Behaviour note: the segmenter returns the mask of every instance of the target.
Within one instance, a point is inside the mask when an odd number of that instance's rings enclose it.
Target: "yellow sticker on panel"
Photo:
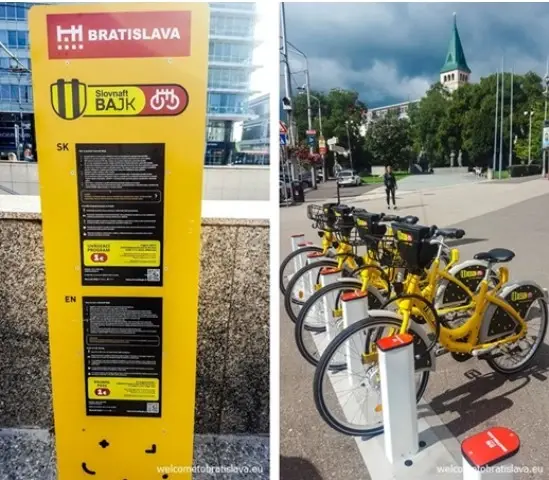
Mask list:
[[[161,255],[159,241],[131,240],[120,240],[102,241],[86,240],[83,245],[84,255],[84,266],[89,267],[159,267]]]

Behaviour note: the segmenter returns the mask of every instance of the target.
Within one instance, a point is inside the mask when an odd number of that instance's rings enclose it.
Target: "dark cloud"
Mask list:
[[[549,5],[545,3],[310,3],[292,2],[285,4],[288,39],[309,57],[312,84],[314,88],[325,89],[334,87],[353,88],[359,91],[363,100],[373,106],[421,97],[428,86],[438,80],[439,69],[443,64],[452,28],[453,12],[457,13],[458,28],[469,66],[472,71],[472,82],[499,69],[503,54],[507,70],[513,66],[518,73],[534,70],[543,75],[549,48],[546,31],[549,20]],[[298,55],[290,56],[293,70],[302,70],[303,62]],[[303,83],[303,78],[297,75],[296,82]]]

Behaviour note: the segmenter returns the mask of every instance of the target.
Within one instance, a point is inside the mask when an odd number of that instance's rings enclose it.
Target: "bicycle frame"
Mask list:
[[[438,275],[456,284],[465,290],[472,298],[470,304],[438,310],[437,314],[444,314],[475,309],[469,319],[462,325],[453,329],[440,325],[439,343],[450,352],[471,354],[472,350],[488,350],[503,344],[515,342],[524,336],[527,330],[526,322],[514,308],[497,295],[503,285],[508,281],[509,273],[505,267],[500,267],[499,272],[500,279],[496,287],[491,289],[486,276],[481,282],[477,293],[471,292],[462,282],[443,271]],[[493,342],[478,344],[479,336],[485,312],[491,303],[501,308],[513,318],[522,327],[518,333]],[[436,332],[437,320],[429,309],[420,310],[413,306],[414,300],[407,298],[398,303],[403,320],[400,332],[405,333],[409,327],[412,314],[416,308],[432,329]],[[419,288],[419,279],[416,274],[412,279],[405,294],[419,294],[423,296],[423,292]],[[489,275],[489,268],[486,275]]]

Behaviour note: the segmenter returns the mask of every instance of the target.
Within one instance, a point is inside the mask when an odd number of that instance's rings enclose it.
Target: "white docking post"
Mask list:
[[[306,298],[313,294],[317,287],[317,279],[318,271],[312,268],[307,275],[304,275],[304,285],[306,293]],[[307,254],[307,259],[306,264],[308,265],[317,261],[323,257],[322,252],[311,252]]]
[[[515,479],[512,458],[520,449],[520,440],[517,434],[508,428],[502,427],[491,427],[491,428],[472,436],[464,440],[461,445],[463,472],[463,480],[511,480]]]
[[[377,341],[378,361],[379,361],[384,433],[385,452],[388,460],[391,464],[408,459],[419,451],[418,425],[416,397],[416,385],[414,371],[413,338],[411,334],[406,333],[380,339]]]
[[[354,323],[368,317],[368,297],[367,292],[357,291],[344,293],[341,297],[342,310],[343,316],[343,328],[346,328]],[[352,336],[346,344],[345,349],[346,359],[348,363],[347,368],[350,387],[360,384],[364,371],[363,359],[355,353],[364,351],[363,340],[357,336]]]
[[[304,237],[306,236],[303,234],[296,234],[291,236],[291,240],[292,252],[294,252],[303,246],[305,242]],[[294,272],[296,272],[300,269],[305,265],[305,261],[300,254],[294,257],[293,261],[294,265]]]
[[[301,247],[297,246],[304,241],[305,234],[296,234],[291,236],[292,252]]]
[[[322,295],[323,303],[324,321],[326,326],[326,330],[319,349],[322,353],[330,342],[340,331],[336,325],[336,311],[337,291]],[[320,273],[320,284],[322,288],[338,281],[342,275],[342,269],[328,267],[324,267]]]

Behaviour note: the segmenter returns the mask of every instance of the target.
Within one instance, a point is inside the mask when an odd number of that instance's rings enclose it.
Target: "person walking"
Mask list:
[[[390,201],[392,198],[393,207],[396,211],[395,192],[397,188],[397,183],[396,178],[394,174],[390,165],[387,165],[385,171],[384,178],[384,183],[386,190],[386,194],[387,208],[390,209]]]

